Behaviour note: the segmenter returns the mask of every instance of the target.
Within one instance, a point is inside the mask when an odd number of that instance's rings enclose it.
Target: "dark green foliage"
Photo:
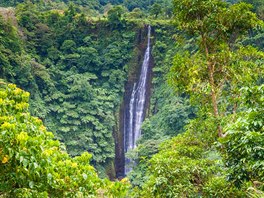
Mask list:
[[[262,51],[264,51],[264,28],[262,27],[260,27],[255,29],[249,32],[249,36],[245,38],[242,42],[244,45],[251,45],[257,48]]]
[[[15,7],[20,3],[29,3],[38,5],[39,9],[44,10],[50,10],[54,8],[57,9],[64,9],[68,6],[70,7],[76,5],[74,7],[84,11],[91,16],[95,16],[101,13],[107,12],[107,10],[113,6],[115,7],[124,6],[127,10],[131,11],[135,9],[139,9],[144,10],[145,14],[156,16],[158,15],[163,18],[170,18],[172,15],[172,0],[149,0],[145,1],[137,0],[71,0],[73,1],[67,0],[56,0],[52,1],[42,0],[12,0],[8,1],[4,0],[0,0],[0,6],[6,7],[11,6]]]
[[[121,24],[122,26],[122,18],[121,18],[123,13],[125,12],[125,8],[124,7],[119,5],[120,6],[115,6],[107,12],[109,22],[111,23],[114,28],[118,28]]]
[[[30,109],[33,114],[41,118],[49,129],[55,132],[57,138],[64,142],[69,153],[73,156],[80,155],[84,150],[93,153],[92,163],[97,166],[107,166],[114,157],[114,141],[112,135],[116,121],[115,115],[121,100],[126,73],[125,67],[130,58],[136,33],[130,27],[112,31],[111,27],[112,21],[107,22],[103,21],[99,22],[88,21],[83,14],[79,14],[76,6],[71,4],[64,14],[57,11],[42,11],[35,5],[31,3],[20,4],[16,11],[18,22],[26,42],[20,47],[21,40],[15,28],[2,20],[3,28],[3,41],[8,41],[3,43],[3,52],[9,50],[11,55],[18,56],[15,60],[12,56],[2,56],[3,65],[1,77],[9,80],[32,92],[30,104],[32,104]],[[22,61],[16,63],[16,59]]]
[[[0,5],[3,6],[15,6],[19,3],[24,2],[24,0],[10,0],[8,1],[4,0],[0,0]]]
[[[146,119],[142,127],[143,131],[142,137],[144,140],[153,139],[153,138],[158,139],[164,136],[168,137],[172,137],[182,132],[185,125],[188,124],[189,120],[195,117],[194,110],[189,103],[187,96],[186,98],[182,97],[178,97],[173,94],[173,90],[168,88],[167,86],[160,86],[156,93],[158,95],[155,95],[157,100],[154,108],[157,112],[148,119]],[[159,91],[161,93],[157,93]]]
[[[60,55],[57,57],[53,57],[54,52],[45,58],[44,61],[51,61],[51,65],[48,72],[53,76],[52,81],[56,82],[53,87],[47,87],[47,93],[42,92],[46,104],[48,109],[48,114],[43,117],[46,121],[47,126],[56,131],[57,136],[64,142],[71,155],[79,155],[83,150],[87,150],[94,154],[92,162],[98,165],[103,165],[110,159],[114,159],[114,143],[112,135],[113,129],[115,122],[114,114],[117,106],[120,102],[125,76],[123,68],[129,59],[129,51],[132,47],[134,35],[124,38],[125,32],[114,32],[107,37],[101,37],[108,31],[102,26],[89,32],[83,27],[72,24],[76,28],[68,32],[65,30],[66,35],[57,35],[55,32],[55,39],[59,39],[53,46],[53,51]],[[79,31],[78,37],[74,39],[73,32]],[[62,38],[67,38],[61,42]],[[96,30],[96,33],[91,33]]]
[[[141,189],[142,187],[149,178],[149,176],[147,172],[149,165],[149,161],[153,155],[157,153],[159,145],[164,141],[166,137],[161,137],[160,139],[154,140],[156,139],[151,139],[143,141],[141,141],[136,149],[132,150],[127,153],[127,157],[134,160],[137,164],[134,168],[133,166],[133,171],[129,173],[128,177],[133,187]]]
[[[264,2],[261,0],[239,0],[253,5],[253,11],[257,13],[259,17],[263,20],[264,18]]]
[[[161,5],[157,3],[154,3],[151,7],[150,11],[152,15],[156,18],[157,18],[157,16],[161,13],[161,9],[162,9]]]
[[[33,89],[35,88],[35,84],[33,75],[30,64],[30,56],[26,55],[23,51],[23,45],[22,41],[19,37],[17,28],[11,24],[11,20],[8,22],[0,16],[0,41],[1,39],[0,46],[0,77],[9,79],[11,82],[19,84],[25,87]],[[14,12],[11,9],[10,12]]]
[[[149,6],[152,4],[153,4],[154,0],[143,1],[139,0],[124,0],[124,5],[130,10],[132,10],[136,8],[140,8],[146,10],[148,7]]]
[[[173,33],[175,33],[171,26],[155,28],[155,35],[156,39],[152,50],[152,54],[155,61],[155,66],[153,69],[153,80],[154,91],[152,95],[151,102],[151,117],[143,125],[143,139],[146,140],[154,138],[159,138],[163,136],[168,137],[172,137],[179,133],[183,131],[183,127],[188,123],[188,120],[194,117],[193,109],[189,103],[188,97],[181,96],[174,93],[173,89],[167,86],[167,74],[172,63],[172,58],[179,49],[179,47],[173,39]]]

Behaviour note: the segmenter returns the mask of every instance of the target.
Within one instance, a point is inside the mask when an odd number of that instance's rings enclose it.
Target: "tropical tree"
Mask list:
[[[243,3],[232,5],[216,0],[186,0],[182,1],[174,0],[176,22],[182,31],[192,36],[192,43],[196,42],[196,46],[184,46],[190,50],[186,52],[178,52],[174,59],[174,63],[169,76],[170,82],[180,93],[184,92],[188,94],[198,110],[196,117],[185,127],[186,132],[161,144],[159,151],[149,160],[147,176],[148,180],[142,185],[142,191],[135,190],[137,197],[248,197],[263,197],[263,156],[263,144],[263,106],[263,86],[257,87],[252,86],[262,83],[264,53],[252,47],[239,45],[237,41],[245,35],[249,29],[260,23],[255,14],[250,11],[250,5]],[[230,126],[226,127],[227,120],[235,122]],[[215,148],[215,144],[219,145],[221,153]],[[245,97],[246,89],[240,89],[245,86],[249,90]],[[220,145],[218,139],[223,143]]]
[[[251,5],[244,3],[230,5],[220,0],[183,0],[174,0],[175,16],[175,21],[180,29],[190,35],[195,36],[198,49],[194,52],[190,53],[188,52],[176,55],[174,61],[174,65],[171,70],[170,80],[171,84],[181,90],[191,95],[197,101],[203,102],[203,104],[209,106],[212,111],[208,114],[214,117],[217,124],[218,136],[223,137],[223,132],[221,124],[221,118],[228,111],[235,112],[237,108],[237,100],[239,97],[239,88],[246,84],[250,84],[256,80],[263,70],[263,65],[256,61],[264,57],[263,53],[251,47],[240,46],[235,42],[250,29],[261,23],[257,18],[256,14],[250,11]],[[233,107],[230,107],[230,102],[233,103]],[[223,96],[227,99],[225,102]]]

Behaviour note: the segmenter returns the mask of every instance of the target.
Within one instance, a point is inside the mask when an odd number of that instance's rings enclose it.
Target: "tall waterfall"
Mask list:
[[[127,113],[124,125],[125,138],[124,141],[125,153],[130,150],[135,148],[136,146],[136,142],[139,138],[141,134],[141,126],[144,119],[144,112],[146,100],[147,79],[149,70],[150,60],[150,44],[151,28],[152,27],[148,26],[148,41],[141,70],[140,77],[137,83],[134,84],[132,92],[130,97],[129,108],[128,112]],[[125,160],[125,174],[129,173],[132,169],[127,165],[132,162],[127,158]]]

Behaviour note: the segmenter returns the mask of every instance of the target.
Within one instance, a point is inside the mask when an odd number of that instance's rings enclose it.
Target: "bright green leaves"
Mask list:
[[[28,136],[27,132],[21,132],[21,133],[17,135],[16,140],[20,143],[18,144],[23,144],[24,143],[28,140],[29,136]]]
[[[53,134],[47,131],[40,119],[30,116],[27,107],[23,109],[17,109],[16,106],[27,102],[29,94],[16,87],[15,85],[10,85],[1,84],[0,106],[6,108],[0,108],[0,191],[4,196],[19,197],[80,197],[97,196],[100,190],[104,195],[115,196],[119,197],[122,194],[126,193],[127,185],[119,183],[113,184],[108,181],[103,181],[99,179],[93,167],[89,165],[92,155],[86,152],[81,155],[71,159],[68,154],[60,149],[60,142],[53,140]],[[121,189],[120,193],[117,189]]]
[[[263,183],[264,173],[263,169],[264,167],[263,161],[264,161],[264,119],[263,121],[264,113],[264,102],[263,98],[264,90],[264,85],[243,89],[243,95],[244,107],[247,107],[248,111],[240,113],[238,118],[236,122],[227,126],[227,134],[225,138],[221,140],[222,145],[224,149],[221,149],[223,153],[224,159],[229,170],[229,179],[239,185],[247,181]],[[263,191],[264,188],[262,184],[257,187]]]
[[[219,52],[210,54],[209,59],[214,65],[214,84],[217,89],[222,89],[223,86],[228,83],[232,85],[236,85],[238,87],[249,85],[263,75],[263,71],[264,53],[255,49],[255,48],[249,46],[245,47],[241,47],[234,51],[231,51],[227,46],[222,46]],[[177,90],[188,93],[197,93],[210,94],[210,88],[208,74],[208,66],[206,60],[200,52],[190,55],[188,52],[176,54],[174,58],[173,65],[169,74],[169,83]],[[230,88],[237,89],[234,86]]]
[[[180,91],[190,93],[195,92],[202,93],[200,92],[208,93],[208,80],[206,80],[207,76],[207,68],[205,60],[202,58],[201,54],[197,53],[195,55],[191,56],[189,53],[185,52],[186,53],[177,54],[174,58],[173,65],[169,74],[169,82],[175,89]]]

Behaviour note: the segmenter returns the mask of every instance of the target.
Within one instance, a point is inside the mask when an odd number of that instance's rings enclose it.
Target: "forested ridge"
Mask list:
[[[0,1],[0,82],[0,197],[210,197],[264,197],[264,87],[263,83],[264,61],[264,3],[260,0],[231,1],[211,0],[156,0],[144,1],[120,0],[106,1],[102,0],[50,1],[41,0],[31,1]],[[122,131],[122,114],[127,87],[132,87],[132,82],[138,78],[147,43],[147,28],[150,24],[151,28],[151,82],[148,93],[150,97],[142,127],[142,133],[135,149],[126,153],[126,157],[132,160],[133,170],[127,175],[121,175],[117,170],[120,165],[116,157],[124,138]]]

